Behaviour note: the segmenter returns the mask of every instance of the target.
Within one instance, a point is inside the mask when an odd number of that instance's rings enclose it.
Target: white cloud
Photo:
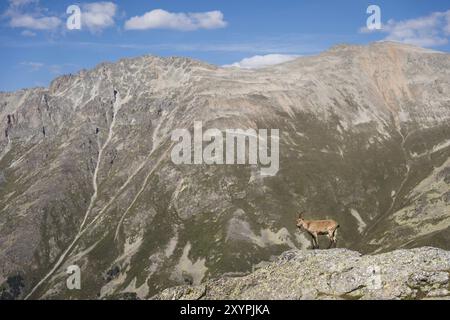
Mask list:
[[[50,73],[54,75],[60,75],[64,73],[66,71],[75,69],[79,68],[79,66],[75,64],[68,63],[60,64],[46,64],[41,62],[29,61],[24,61],[19,64],[22,67],[26,68],[28,71],[33,72],[41,71]]]
[[[229,65],[225,65],[222,67],[234,67],[246,69],[256,69],[278,64],[293,60],[299,57],[298,55],[271,54],[266,55],[257,55],[252,57],[246,58],[238,62]]]
[[[38,71],[44,67],[45,65],[43,63],[37,62],[33,62],[27,61],[25,62],[21,62],[20,65],[23,66],[27,67],[32,71]]]
[[[381,27],[383,28],[377,32],[387,33],[387,35],[384,40],[400,42],[425,47],[433,47],[447,44],[449,41],[448,37],[450,36],[450,10],[443,12],[434,12],[427,16],[420,17],[413,19],[404,20],[400,21],[390,20]],[[362,28],[360,31],[364,33],[372,31],[366,28]],[[375,33],[377,30],[373,30]]]
[[[35,4],[38,3],[38,0],[9,0],[10,6],[14,7],[18,7],[31,4]]]
[[[214,11],[198,13],[173,13],[160,9],[156,9],[139,16],[133,17],[126,21],[125,25],[125,29],[130,30],[166,29],[185,31],[192,31],[200,29],[213,29],[226,27],[227,23],[224,19],[222,12],[218,11]]]
[[[101,32],[103,29],[111,27],[115,25],[114,17],[115,17],[117,10],[117,5],[111,2],[96,2],[92,3],[82,4],[82,13],[81,18],[82,22],[82,26],[87,28],[90,32],[96,33]]]
[[[34,30],[54,30],[59,27],[62,23],[61,19],[55,16],[50,16],[43,14],[47,11],[38,6],[39,2],[38,0],[9,0],[9,6],[4,15],[9,18],[9,26],[13,28],[24,28]],[[27,7],[31,6],[31,8]]]
[[[21,32],[21,35],[27,37],[32,37],[36,36],[36,33],[29,30],[25,30]]]
[[[61,20],[56,17],[36,17],[32,15],[28,14],[19,14],[11,15],[11,19],[9,25],[14,28],[25,28],[37,30],[53,30],[61,25]]]
[[[22,35],[31,36],[31,30],[55,30],[63,25],[62,19],[55,15],[50,15],[47,9],[40,6],[39,0],[9,0],[9,6],[4,15],[9,18],[9,26],[13,28],[24,28],[29,29]],[[117,6],[112,2],[101,1],[81,4],[82,14],[81,13],[82,27],[93,33],[98,33],[105,29],[115,25],[114,17],[117,11]]]
[[[448,36],[450,36],[450,10],[449,10],[445,13],[446,19],[446,25],[444,29],[445,34]]]

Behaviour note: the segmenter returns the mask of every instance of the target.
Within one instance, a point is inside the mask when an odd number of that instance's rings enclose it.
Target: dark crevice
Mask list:
[[[114,89],[113,93],[114,91],[114,104],[116,102],[117,98],[118,91]]]
[[[5,137],[8,138],[9,138],[9,133],[12,128],[14,123],[15,123],[15,119],[14,115],[9,115],[8,113],[6,121],[7,122],[7,126],[5,130]]]

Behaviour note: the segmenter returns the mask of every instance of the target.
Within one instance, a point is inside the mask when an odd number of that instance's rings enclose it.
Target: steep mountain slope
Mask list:
[[[310,240],[295,229],[294,219],[299,210],[307,211],[308,218],[335,218],[341,223],[339,246],[369,252],[390,250],[394,248],[428,245],[449,249],[450,225],[450,55],[393,43],[379,43],[368,46],[339,46],[317,56],[301,58],[284,64],[260,70],[225,69],[182,58],[159,58],[149,56],[100,65],[92,70],[58,78],[49,87],[0,94],[0,126],[4,134],[0,140],[0,282],[15,289],[15,298],[108,298],[132,291],[141,298],[149,297],[165,288],[186,282],[197,284],[209,277],[250,271],[254,265],[290,248],[307,248]],[[171,134],[174,129],[193,128],[194,121],[202,121],[205,128],[280,129],[280,170],[275,177],[262,177],[258,167],[243,165],[175,165],[171,160]],[[67,265],[78,264],[82,271],[82,291],[68,291],[65,286]]]

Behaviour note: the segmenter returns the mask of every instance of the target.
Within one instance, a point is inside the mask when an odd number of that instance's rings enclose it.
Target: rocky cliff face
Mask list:
[[[339,46],[317,56],[307,57],[261,70],[224,69],[183,58],[144,57],[100,65],[92,70],[58,78],[48,87],[0,94],[0,282],[10,298],[106,298],[130,292],[141,298],[150,297],[165,288],[188,282],[195,284],[224,274],[248,272],[257,264],[287,250],[310,247],[309,239],[296,230],[293,220],[299,210],[308,212],[308,218],[335,218],[340,224],[339,246],[367,253],[428,245],[450,249],[450,55],[392,43],[379,43],[368,46]],[[173,129],[192,128],[194,121],[202,121],[205,128],[280,129],[280,170],[275,177],[262,177],[257,166],[237,165],[233,166],[175,165],[170,159]],[[82,291],[68,291],[65,285],[67,265],[78,264],[82,271]]]
[[[283,253],[275,262],[269,263],[251,274],[243,277],[226,277],[210,281],[198,286],[184,286],[167,289],[154,297],[154,299],[169,300],[173,299],[192,300],[202,299],[213,300],[266,300],[335,299],[450,299],[450,252],[433,248],[419,248],[421,249],[400,250],[378,255],[362,255],[356,252],[345,249],[339,249],[323,251],[305,251],[293,250]]]

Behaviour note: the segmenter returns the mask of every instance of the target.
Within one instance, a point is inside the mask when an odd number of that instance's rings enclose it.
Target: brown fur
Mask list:
[[[312,238],[313,249],[319,249],[318,236],[321,235],[325,235],[329,238],[330,242],[329,248],[334,245],[336,248],[337,244],[337,229],[339,228],[339,224],[333,220],[306,220],[302,217],[301,213],[296,221],[296,224],[299,229],[303,229],[309,233]]]

